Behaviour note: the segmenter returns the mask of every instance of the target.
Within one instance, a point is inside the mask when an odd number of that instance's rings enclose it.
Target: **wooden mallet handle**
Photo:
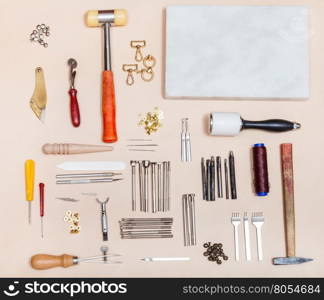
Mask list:
[[[295,257],[295,223],[294,200],[294,190],[293,167],[293,163],[292,144],[281,144],[281,155],[282,175],[283,189],[284,209],[285,225],[286,239],[287,257]]]
[[[61,267],[66,268],[71,266],[75,264],[73,261],[74,257],[75,259],[76,257],[69,255],[65,254],[58,256],[51,255],[45,254],[38,254],[31,257],[31,265],[33,269],[40,270],[44,270],[56,267]]]
[[[102,103],[103,125],[103,142],[108,143],[112,143],[117,141],[116,120],[116,113],[115,94],[113,74],[112,71],[104,70],[102,76],[103,81],[102,86]]]

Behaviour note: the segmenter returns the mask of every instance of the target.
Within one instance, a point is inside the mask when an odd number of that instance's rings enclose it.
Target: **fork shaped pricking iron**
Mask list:
[[[254,212],[256,213],[252,213],[252,224],[256,227],[257,239],[258,257],[258,258],[260,262],[263,258],[262,243],[262,241],[261,228],[264,223],[264,217],[262,212]]]
[[[109,200],[109,196],[104,202],[100,201],[97,197],[96,200],[100,205],[101,207],[101,223],[102,227],[103,241],[108,241],[108,225],[106,209],[106,204],[107,204]]]
[[[238,228],[240,224],[240,214],[238,213],[232,213],[232,216],[231,221],[234,227],[234,232],[235,250],[235,257],[236,261],[239,261],[239,241],[238,232]]]
[[[244,230],[245,242],[245,246],[246,260],[249,261],[251,260],[251,256],[250,239],[250,233],[249,224],[249,220],[247,212],[245,212],[243,218]]]

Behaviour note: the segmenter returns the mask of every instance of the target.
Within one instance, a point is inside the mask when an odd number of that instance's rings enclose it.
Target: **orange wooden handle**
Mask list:
[[[105,70],[102,76],[103,83],[102,88],[102,102],[103,124],[103,142],[108,143],[112,143],[117,141],[116,120],[116,113],[115,96],[114,83],[113,74],[111,71]]]
[[[64,254],[60,256],[57,256],[45,254],[36,254],[38,255],[34,255],[31,259],[31,265],[33,269],[42,270],[44,270],[56,267],[61,267],[66,268],[71,266],[74,265],[73,260],[74,257],[70,255]]]

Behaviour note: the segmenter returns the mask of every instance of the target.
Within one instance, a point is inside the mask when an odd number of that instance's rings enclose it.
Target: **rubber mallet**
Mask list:
[[[127,19],[126,10],[120,9],[116,9],[114,10],[92,10],[87,12],[86,17],[86,24],[90,27],[103,27],[104,35],[104,69],[102,77],[102,103],[103,125],[103,142],[112,143],[117,141],[116,118],[116,111],[115,96],[114,81],[111,66],[110,34],[110,26],[122,26],[126,24]]]
[[[285,144],[281,144],[281,154],[282,176],[283,187],[284,209],[285,229],[286,239],[286,243],[287,257],[278,257],[273,259],[273,265],[292,265],[299,264],[307,262],[314,260],[313,259],[295,256],[295,222],[294,199],[294,188],[293,171],[292,144],[287,143]]]

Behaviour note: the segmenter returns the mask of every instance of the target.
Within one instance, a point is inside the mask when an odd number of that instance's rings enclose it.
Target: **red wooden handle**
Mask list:
[[[103,71],[102,80],[103,85],[102,86],[102,102],[103,124],[103,142],[108,143],[112,143],[117,141],[116,120],[115,92],[114,87],[113,72],[106,70]]]
[[[74,127],[78,127],[80,124],[80,114],[79,107],[77,99],[77,90],[75,89],[71,89],[69,90],[70,100],[70,106],[71,120]]]
[[[40,199],[40,216],[43,217],[44,215],[44,185],[45,187],[44,183],[39,183]]]

